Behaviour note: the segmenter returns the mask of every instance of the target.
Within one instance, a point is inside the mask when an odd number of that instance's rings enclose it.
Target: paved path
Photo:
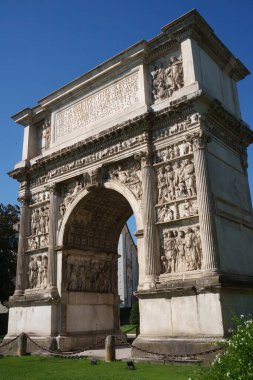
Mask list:
[[[125,347],[116,347],[116,360],[126,360],[131,359],[131,348],[129,347]],[[89,357],[95,358],[98,359],[104,359],[105,357],[105,349],[93,349],[95,350],[90,350],[84,351],[79,355],[86,355]]]

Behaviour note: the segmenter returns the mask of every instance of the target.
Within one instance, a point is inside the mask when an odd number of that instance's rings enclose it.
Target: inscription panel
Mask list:
[[[95,93],[56,113],[55,117],[54,136],[54,140],[56,141],[65,136],[79,130],[83,129],[87,126],[106,117],[113,115],[120,111],[125,110],[136,103],[140,101],[139,90],[139,72],[136,72],[103,89]]]

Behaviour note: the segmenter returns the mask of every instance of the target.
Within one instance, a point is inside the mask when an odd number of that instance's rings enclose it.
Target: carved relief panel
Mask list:
[[[173,93],[184,86],[183,67],[182,62],[182,58],[179,52],[178,52],[173,55],[164,57],[151,66],[151,73],[152,93],[155,101],[162,100],[172,96]]]
[[[194,270],[201,269],[202,257],[202,251],[199,226],[194,225],[194,226],[183,228],[163,229],[163,254],[161,258],[163,270],[164,273],[170,273],[190,271]]]
[[[172,136],[181,133],[185,131],[190,127],[197,125],[198,122],[200,117],[198,113],[186,117],[186,119],[180,121],[174,124],[170,125],[166,125],[165,127],[161,128],[153,133],[153,141],[159,141],[169,136]],[[158,161],[156,162],[160,162],[157,156]]]
[[[195,169],[193,157],[193,148],[192,143],[185,138],[181,141],[170,145],[157,151],[156,154],[156,162],[155,166],[157,171],[158,198],[156,207],[157,213],[157,220],[160,230],[162,252],[161,257],[163,273],[171,273],[189,271],[201,269],[202,254],[200,236],[198,222],[198,210]]]
[[[31,188],[41,185],[47,182],[49,180],[61,176],[61,175],[75,170],[108,157],[110,157],[119,153],[127,150],[146,142],[146,133],[139,134],[140,135],[123,140],[104,148],[97,151],[84,157],[82,155],[74,160],[70,160],[69,162],[62,164],[57,164],[57,166],[49,170],[48,173],[32,179],[30,183]]]
[[[32,255],[30,256],[30,260],[28,266],[28,277],[29,289],[44,289],[47,287],[48,283],[48,258],[46,253],[39,255]]]
[[[42,191],[31,195],[30,216],[30,235],[27,240],[27,247],[29,251],[32,250],[40,249],[44,248],[48,246],[49,221],[49,205],[50,191]]]
[[[117,272],[116,261],[108,259],[96,257],[95,255],[87,257],[79,255],[80,256],[69,256],[67,259],[67,282],[66,287],[68,291],[77,292],[88,292],[109,293],[113,293],[117,292]]]

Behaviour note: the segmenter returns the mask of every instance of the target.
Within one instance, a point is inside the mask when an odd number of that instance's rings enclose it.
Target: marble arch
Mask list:
[[[227,336],[230,326],[231,312],[239,314],[253,313],[253,218],[247,171],[247,148],[253,141],[253,134],[248,125],[242,121],[236,83],[248,75],[249,71],[221,42],[210,27],[197,11],[193,10],[163,28],[161,33],[149,41],[141,41],[39,101],[37,106],[25,109],[13,116],[14,121],[24,126],[23,158],[9,174],[20,182],[19,197],[22,204],[15,294],[9,300],[10,313],[7,340],[24,331],[48,347],[54,338],[61,349],[66,350],[83,347],[111,329],[117,332],[117,296],[108,279],[115,257],[116,238],[122,223],[132,211],[136,217],[140,275],[137,294],[140,307],[140,334],[134,342],[133,356],[148,356],[152,352],[178,355],[208,347],[214,341]],[[91,275],[93,267],[105,276],[95,281]],[[80,311],[86,317],[76,325],[73,321]]]
[[[104,335],[113,333],[120,334],[119,323],[119,299],[117,285],[117,264],[118,256],[117,252],[119,236],[124,225],[129,217],[134,212],[126,198],[127,193],[137,212],[139,204],[123,186],[111,181],[102,188],[90,191],[84,190],[77,196],[64,216],[58,242],[62,248],[58,253],[59,273],[57,269],[58,286],[61,290],[61,334],[57,337],[58,345],[63,349],[72,348],[80,348]],[[142,247],[138,243],[141,254]],[[122,192],[113,190],[116,188]]]
[[[141,207],[134,195],[125,185],[117,181],[110,180],[104,184],[104,188],[113,190],[119,193],[127,200],[130,205],[134,215],[136,223],[137,230],[143,230],[143,225],[142,218]],[[64,215],[61,226],[57,238],[57,243],[59,246],[63,245],[63,238],[65,226],[70,215],[76,206],[89,192],[85,189],[79,193],[73,202]]]

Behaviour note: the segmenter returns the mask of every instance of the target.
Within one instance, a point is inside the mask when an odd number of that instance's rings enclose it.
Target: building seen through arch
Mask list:
[[[129,230],[127,223],[123,228],[120,237],[118,247],[118,253],[119,257],[118,262],[118,291],[120,298],[120,308],[130,308],[136,300],[134,294],[137,290],[138,284],[138,265],[137,248]]]

